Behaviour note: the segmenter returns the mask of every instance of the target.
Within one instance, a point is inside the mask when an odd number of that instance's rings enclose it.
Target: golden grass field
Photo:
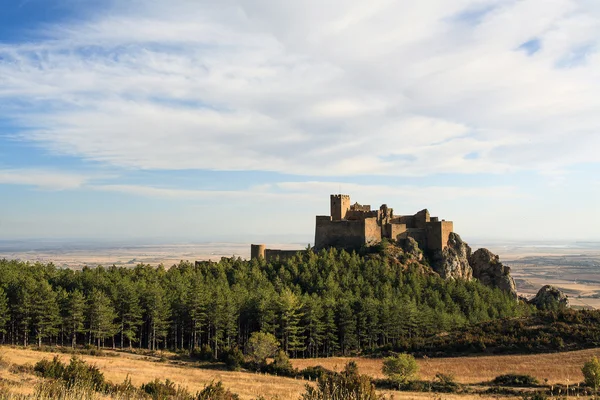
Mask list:
[[[432,380],[437,373],[453,374],[459,383],[478,383],[488,381],[502,374],[515,373],[532,375],[543,383],[547,379],[549,384],[560,383],[576,383],[582,381],[581,366],[593,356],[600,357],[600,349],[593,349],[571,352],[534,355],[509,355],[445,358],[418,359],[420,370],[419,375],[421,379]],[[326,359],[312,359],[292,360],[295,367],[300,368],[317,365],[334,370],[340,370],[348,361],[353,360],[357,362],[360,372],[376,378],[381,378],[385,376],[381,373],[382,359],[354,358],[328,358]]]
[[[98,366],[108,379],[114,383],[123,382],[129,375],[133,384],[137,386],[155,379],[169,379],[193,392],[201,390],[204,386],[212,381],[222,381],[227,388],[240,395],[240,399],[254,399],[260,395],[268,399],[298,399],[308,382],[298,379],[285,378],[245,372],[232,372],[220,370],[199,368],[192,363],[176,361],[158,362],[158,358],[120,352],[118,357],[109,357],[81,356],[87,362]],[[540,355],[494,356],[429,359],[419,359],[421,379],[433,379],[438,372],[454,374],[457,380],[462,383],[478,383],[488,381],[499,375],[512,372],[534,375],[542,382],[547,378],[549,383],[576,383],[582,380],[581,365],[593,356],[600,356],[600,349]],[[0,369],[0,382],[10,387],[13,392],[27,394],[32,393],[35,385],[41,379],[29,374],[16,374],[9,371],[7,364],[23,365],[33,364],[44,358],[52,358],[56,353],[43,352],[20,348],[0,347],[0,352],[5,366]],[[381,373],[382,360],[361,358],[328,358],[320,359],[293,360],[294,366],[300,368],[316,365],[331,369],[340,370],[348,361],[353,360],[357,362],[360,372],[376,378],[383,377]],[[471,398],[486,399],[479,395],[436,395],[425,393],[387,392],[397,399],[458,399],[467,400]],[[58,354],[63,361],[67,361],[71,357],[66,354]]]

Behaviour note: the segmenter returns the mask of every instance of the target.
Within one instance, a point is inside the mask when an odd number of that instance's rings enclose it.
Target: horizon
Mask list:
[[[427,207],[438,218],[454,221],[455,230],[466,242],[600,242],[600,151],[600,52],[600,6],[593,1],[428,0],[408,5],[381,0],[370,3],[335,0],[327,4],[306,0],[301,5],[270,0],[231,0],[224,2],[143,0],[127,3],[114,1],[30,0],[4,5],[0,18],[0,208],[0,241],[155,241],[169,238],[176,241],[274,242],[272,238],[309,238],[313,243],[315,216],[329,214],[329,194],[344,192],[360,204],[387,204],[399,215],[410,215]]]

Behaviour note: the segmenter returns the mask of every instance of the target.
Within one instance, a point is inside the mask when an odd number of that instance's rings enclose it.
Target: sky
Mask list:
[[[428,208],[432,215],[455,222],[455,230],[466,240],[600,240],[600,2],[593,0],[306,0],[291,2],[276,0],[130,0],[0,0],[0,239],[48,239],[307,242],[314,240],[314,215],[328,215],[330,193],[350,194],[352,201],[379,207],[384,202],[402,216]]]

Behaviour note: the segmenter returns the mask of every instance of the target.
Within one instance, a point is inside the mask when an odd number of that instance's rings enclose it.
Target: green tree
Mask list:
[[[158,349],[158,344],[164,341],[168,332],[170,313],[170,306],[165,291],[162,286],[156,282],[152,282],[146,287],[144,295],[145,311],[148,322],[148,348],[152,350]]]
[[[137,332],[141,323],[142,317],[142,311],[139,297],[136,285],[128,278],[122,278],[117,284],[115,303],[120,336],[120,346],[122,349],[126,338],[131,349],[133,342],[137,340]]]
[[[582,371],[584,378],[585,384],[590,387],[597,391],[600,386],[600,362],[597,357],[593,357],[593,358],[585,363],[582,369]]]
[[[7,331],[6,326],[10,318],[9,312],[8,301],[7,296],[1,286],[0,289],[0,334],[2,334],[2,344],[5,340],[5,335]]]
[[[88,300],[88,313],[90,337],[90,342],[94,337],[99,348],[104,344],[105,339],[113,336],[116,332],[116,327],[114,322],[116,317],[114,309],[108,296],[103,292],[97,289],[93,289]]]
[[[280,345],[275,336],[269,333],[255,332],[249,338],[247,346],[248,347],[247,352],[253,362],[259,365],[265,365],[267,358],[271,357],[276,354],[280,347]]]
[[[282,292],[279,297],[277,303],[277,309],[279,317],[279,327],[278,332],[283,349],[287,353],[300,351],[304,349],[303,344],[303,337],[301,333],[300,320],[302,316],[301,311],[302,305],[300,300],[290,289],[286,288]]]
[[[86,305],[86,301],[85,297],[81,291],[75,290],[67,295],[65,304],[65,308],[63,311],[64,325],[67,333],[71,339],[71,345],[74,349],[76,345],[77,335],[84,332],[84,328]]]
[[[385,358],[383,362],[382,372],[392,380],[398,384],[404,383],[413,378],[419,369],[415,359],[412,355],[406,354],[399,354]]]
[[[41,346],[43,339],[55,336],[58,332],[58,327],[60,319],[60,312],[56,294],[50,285],[46,280],[40,280],[37,284],[31,298],[32,304],[31,310],[32,326],[35,332],[39,346]]]

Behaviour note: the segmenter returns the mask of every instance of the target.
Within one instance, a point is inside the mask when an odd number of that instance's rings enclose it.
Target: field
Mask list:
[[[81,356],[87,362],[97,365],[109,380],[116,383],[124,381],[128,376],[137,386],[157,378],[163,380],[167,378],[193,391],[198,391],[212,381],[222,381],[226,387],[239,394],[241,399],[254,399],[261,394],[267,399],[298,399],[309,381],[243,372],[230,372],[211,367],[199,368],[196,363],[180,361],[168,358],[165,362],[156,357],[118,352],[117,356]],[[479,383],[488,381],[501,374],[513,372],[535,375],[542,383],[547,378],[549,383],[566,383],[575,384],[582,380],[580,369],[583,363],[593,356],[600,356],[600,349],[596,349],[565,353],[538,355],[419,359],[421,379],[433,379],[437,372],[452,373],[460,383]],[[20,365],[33,364],[43,358],[52,358],[55,354],[19,348],[3,347],[0,350],[4,366],[0,368],[0,387],[3,383],[14,392],[26,394],[32,393],[34,387],[41,379],[31,374],[9,372],[8,364]],[[339,370],[351,359],[357,362],[361,373],[370,375],[376,378],[381,377],[381,360],[358,358],[330,358],[320,359],[294,360],[294,366],[300,368],[313,365],[321,365],[327,368]],[[424,393],[387,392],[396,398],[433,399],[441,396]],[[441,398],[450,399],[487,398],[479,395],[445,395]],[[63,361],[68,361],[70,355],[58,354]]]
[[[593,356],[600,357],[600,349],[586,350],[563,353],[528,355],[489,356],[471,357],[441,358],[419,359],[420,373],[420,378],[426,380],[432,380],[437,373],[453,374],[458,382],[468,384],[479,383],[489,381],[502,374],[515,373],[532,375],[543,383],[547,379],[549,384],[562,383],[575,383],[583,381],[581,370],[582,364]],[[340,370],[348,361],[353,360],[357,362],[360,372],[376,378],[384,378],[381,372],[382,364],[382,359],[355,358],[329,358],[325,359],[313,359],[293,360],[294,366],[300,368],[317,365],[334,370]]]

